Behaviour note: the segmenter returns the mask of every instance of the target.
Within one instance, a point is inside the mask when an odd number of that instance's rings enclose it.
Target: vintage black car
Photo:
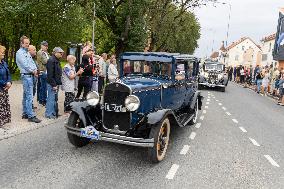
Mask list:
[[[158,162],[164,159],[169,142],[169,137],[171,129],[175,126],[184,127],[188,125],[195,124],[197,120],[198,112],[201,108],[202,104],[202,97],[198,90],[197,75],[199,71],[197,59],[189,55],[185,55],[165,53],[124,53],[120,58],[120,78],[116,82],[107,84],[104,89],[102,96],[95,91],[88,93],[86,101],[72,103],[73,110],[66,125],[68,137],[69,141],[75,146],[80,147],[87,145],[92,140],[99,140],[129,145],[149,148],[149,157],[154,162]]]
[[[199,79],[198,80],[199,84],[198,85],[199,89],[201,89],[205,87],[214,87],[218,88],[223,92],[225,92],[225,89],[228,83],[228,77],[225,71],[225,65],[221,63],[212,61],[205,61],[201,70],[200,71]]]

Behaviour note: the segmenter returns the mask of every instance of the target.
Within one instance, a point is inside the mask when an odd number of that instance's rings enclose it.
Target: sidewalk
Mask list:
[[[34,106],[36,107],[35,112],[38,118],[42,120],[42,122],[37,124],[35,123],[28,122],[28,120],[26,119],[22,119],[22,105],[23,91],[23,87],[21,81],[15,81],[9,91],[9,97],[11,109],[12,118],[12,122],[7,124],[2,128],[0,128],[0,140],[6,139],[26,132],[43,127],[49,125],[50,125],[59,121],[67,119],[67,117],[66,116],[62,116],[57,119],[53,120],[47,119],[44,116],[45,111],[45,107],[41,106],[37,103],[36,98],[34,98]],[[64,96],[64,92],[63,91],[59,91],[58,102],[59,112],[60,116],[64,114],[63,109]]]

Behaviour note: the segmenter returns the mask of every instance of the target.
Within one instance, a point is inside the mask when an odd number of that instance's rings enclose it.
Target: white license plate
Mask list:
[[[93,126],[88,126],[84,128],[81,128],[81,137],[83,137],[91,139],[100,140],[100,132],[96,130]]]
[[[122,105],[119,106],[115,104],[111,104],[105,103],[105,106],[104,107],[106,111],[121,112],[122,110]]]

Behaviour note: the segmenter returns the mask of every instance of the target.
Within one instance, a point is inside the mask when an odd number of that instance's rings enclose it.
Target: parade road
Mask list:
[[[166,158],[158,164],[151,163],[147,158],[147,149],[104,142],[99,142],[80,148],[75,148],[68,141],[63,121],[26,133],[0,141],[0,170],[1,174],[0,181],[0,188],[211,188],[264,188],[275,189],[284,188],[284,108],[278,105],[270,98],[261,96],[252,91],[235,84],[229,83],[225,93],[214,90],[201,90],[204,97],[202,109],[199,113],[199,118],[197,124],[182,128],[171,128],[171,136]]]

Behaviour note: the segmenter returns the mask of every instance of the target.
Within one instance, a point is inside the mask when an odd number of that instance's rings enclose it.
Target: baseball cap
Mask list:
[[[53,50],[54,53],[64,53],[64,51],[59,47],[55,47]]]
[[[48,42],[47,41],[43,41],[42,40],[41,45],[48,46]]]

